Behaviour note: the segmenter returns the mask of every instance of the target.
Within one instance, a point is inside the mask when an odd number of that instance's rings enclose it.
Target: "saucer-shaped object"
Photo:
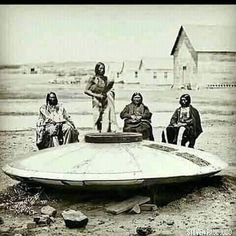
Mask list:
[[[85,140],[78,143],[69,144],[42,150],[29,154],[8,164],[3,167],[3,171],[12,178],[23,181],[54,185],[83,187],[90,186],[102,187],[103,186],[128,186],[183,182],[197,179],[206,176],[210,176],[220,171],[228,165],[217,156],[207,152],[190,148],[169,144],[143,140],[142,142],[139,134],[133,133],[92,133],[85,136]]]

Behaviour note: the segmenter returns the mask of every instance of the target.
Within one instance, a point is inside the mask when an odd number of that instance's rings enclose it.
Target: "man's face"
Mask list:
[[[188,103],[187,99],[183,97],[183,99],[182,97],[180,101],[181,107],[187,107],[187,103]]]
[[[50,94],[49,97],[49,104],[52,105],[56,105],[57,104],[56,97],[54,94]]]
[[[104,75],[105,71],[105,67],[103,65],[99,65],[98,70],[98,74],[100,75]]]
[[[141,103],[141,97],[138,95],[137,95],[133,97],[133,101],[135,105],[136,103],[136,105]]]

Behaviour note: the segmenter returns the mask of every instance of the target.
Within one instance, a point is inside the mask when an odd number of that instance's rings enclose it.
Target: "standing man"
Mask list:
[[[202,129],[200,116],[198,110],[191,105],[191,98],[189,94],[183,94],[180,98],[179,102],[181,106],[175,110],[175,111],[171,118],[170,123],[166,129],[166,131],[167,141],[166,139],[164,130],[162,133],[162,142],[164,142],[168,141],[168,143],[177,144],[178,139],[179,131],[181,127],[184,127],[184,131],[182,137],[180,137],[181,139],[181,146],[185,146],[187,142],[189,142],[188,147],[193,148],[195,144],[196,140],[203,131]]]
[[[112,132],[117,130],[118,128],[115,112],[115,108],[114,101],[115,95],[113,90],[112,92],[112,88],[114,84],[114,81],[109,81],[105,73],[105,66],[102,62],[98,62],[95,67],[95,75],[91,78],[89,80],[86,86],[84,93],[92,98],[93,117],[94,123],[94,129],[100,132]]]

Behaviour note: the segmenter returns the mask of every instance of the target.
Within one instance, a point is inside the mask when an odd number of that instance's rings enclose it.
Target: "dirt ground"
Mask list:
[[[228,163],[229,167],[215,176],[198,181],[184,184],[156,186],[148,188],[129,190],[116,189],[99,191],[85,191],[65,190],[42,187],[39,201],[31,206],[32,214],[24,214],[19,212],[24,200],[18,198],[17,192],[13,191],[21,185],[0,171],[0,216],[4,222],[0,227],[0,235],[86,235],[137,235],[136,228],[151,226],[152,235],[236,235],[236,216],[235,212],[236,196],[236,138],[235,134],[236,128],[235,109],[236,105],[235,90],[223,90],[190,92],[196,106],[200,111],[204,133],[199,137],[195,148],[205,150],[219,156]],[[0,130],[0,167],[9,162],[29,152],[37,151],[35,144],[35,133],[33,129]],[[152,92],[143,89],[145,100],[154,114],[154,121],[157,117],[158,122],[153,122],[154,132],[157,142],[164,124],[159,121],[156,114],[161,113],[168,119],[174,107],[178,106],[178,98],[180,94],[187,91],[170,92],[169,94],[164,91]],[[113,203],[136,195],[149,196],[158,207],[156,211],[143,211],[139,214],[134,214],[127,212],[117,215],[106,212],[105,208]],[[29,222],[33,222],[33,213],[38,214],[44,204],[52,206],[57,210],[55,221],[48,226],[25,229],[25,225]],[[87,226],[81,229],[68,229],[65,225],[61,212],[67,209],[81,210],[89,219]],[[117,111],[119,112],[125,101],[129,101],[132,89],[126,90],[126,94],[122,89],[117,94],[118,100]],[[16,107],[9,106],[9,100],[4,97],[0,104],[6,104],[0,115],[4,117],[4,111],[9,116]],[[80,133],[81,139],[88,130],[81,128]],[[24,120],[24,115],[19,110],[19,114],[14,112],[13,116],[20,115]],[[36,115],[36,109],[32,114]],[[64,99],[67,97],[60,96]]]
[[[12,180],[1,172],[0,180],[8,186],[1,185],[1,194],[7,191],[8,195],[0,198],[2,202],[0,209],[0,216],[4,219],[4,224],[0,225],[1,235],[14,235],[18,233],[25,235],[137,235],[135,230],[139,227],[152,227],[152,235],[197,235],[202,232],[208,232],[208,235],[233,235],[235,232],[236,177],[227,173],[219,175],[196,182],[175,185],[159,186],[155,186],[150,189],[119,190],[111,191],[106,190],[97,192],[54,189],[43,188],[43,193],[40,199],[46,201],[44,204],[52,206],[57,210],[56,221],[49,226],[40,227],[38,226],[34,229],[27,230],[23,227],[29,222],[33,222],[34,215],[17,213],[17,208],[12,207],[11,210],[4,207],[4,201],[8,198],[11,191],[11,187],[18,183]],[[20,155],[30,151],[37,151],[33,144],[34,136],[34,131],[9,132],[0,132],[1,152],[1,165],[15,158],[15,154]],[[118,215],[114,215],[106,212],[105,208],[115,202],[131,197],[136,195],[150,196],[152,202],[156,203],[158,207],[156,211],[143,211],[139,214],[133,214],[126,212]],[[60,212],[67,209],[79,210],[85,214],[89,220],[85,229],[70,229],[66,228]],[[40,213],[41,202],[30,207],[36,213]]]

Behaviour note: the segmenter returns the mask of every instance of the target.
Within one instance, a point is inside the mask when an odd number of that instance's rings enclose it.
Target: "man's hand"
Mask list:
[[[56,122],[54,120],[50,119],[48,119],[48,122],[54,125],[56,125]]]
[[[176,124],[174,124],[174,127],[184,127],[188,124],[185,123],[179,122]]]
[[[134,120],[136,120],[136,116],[135,115],[131,115],[131,119]]]
[[[141,120],[142,116],[131,115],[131,119],[134,121],[138,121]]]
[[[97,94],[94,96],[98,99],[103,99],[104,96],[101,94]]]

